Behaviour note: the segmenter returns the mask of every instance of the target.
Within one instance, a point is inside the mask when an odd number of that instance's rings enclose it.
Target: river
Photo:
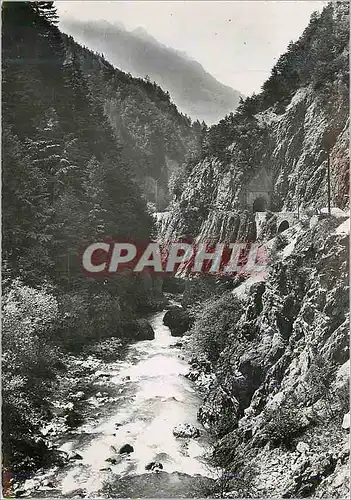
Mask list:
[[[43,487],[41,496],[76,495],[91,497],[128,496],[145,496],[155,497],[162,495],[174,496],[175,491],[189,495],[189,478],[211,477],[211,473],[203,458],[210,445],[206,432],[197,421],[197,412],[201,402],[192,383],[184,376],[190,369],[181,349],[174,345],[182,339],[172,337],[168,328],[163,323],[164,310],[147,318],[155,331],[155,339],[151,341],[141,341],[130,345],[123,360],[106,364],[104,368],[106,379],[97,383],[96,392],[101,394],[106,389],[114,401],[99,408],[99,413],[92,407],[92,414],[97,413],[97,417],[78,428],[75,434],[62,438],[60,442],[60,450],[78,453],[82,459],[72,461],[62,469],[55,472],[55,490]],[[172,429],[181,422],[195,425],[202,432],[198,438],[178,438],[173,435]],[[147,472],[144,466],[153,461],[162,462],[163,472]],[[119,450],[125,444],[131,445],[135,450],[128,455],[120,455]],[[168,484],[171,491],[160,488],[160,482]]]

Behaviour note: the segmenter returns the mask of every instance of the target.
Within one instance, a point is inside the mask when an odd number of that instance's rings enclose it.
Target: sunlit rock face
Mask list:
[[[254,212],[273,211],[297,212],[298,206],[301,212],[315,211],[327,205],[327,137],[331,137],[330,156],[331,191],[331,205],[344,209],[348,204],[348,142],[349,132],[348,109],[348,90],[342,82],[336,82],[331,95],[327,98],[310,87],[302,88],[297,91],[283,112],[277,114],[272,107],[255,116],[255,125],[258,129],[260,140],[249,145],[252,150],[252,160],[247,172],[243,171],[239,160],[243,152],[235,141],[230,148],[230,163],[225,163],[217,158],[206,158],[194,167],[184,186],[182,195],[179,201],[175,202],[163,228],[163,235],[167,240],[180,235],[212,237],[222,240],[252,235],[254,223]],[[247,215],[243,215],[246,209]]]
[[[214,131],[212,154],[205,154],[190,171],[179,199],[174,202],[163,232],[165,241],[183,236],[200,241],[211,239],[221,241],[258,241],[267,247],[269,256],[267,274],[260,277],[250,276],[242,282],[232,280],[232,290],[221,291],[219,279],[210,294],[199,297],[192,331],[194,364],[189,376],[203,392],[203,403],[198,413],[199,420],[217,438],[213,457],[226,473],[236,471],[237,475],[227,486],[228,498],[243,497],[348,497],[349,420],[348,259],[349,243],[348,180],[348,86],[340,71],[329,78],[327,87],[307,84],[296,89],[283,101],[277,101],[240,123],[228,120]],[[333,8],[334,30],[342,29],[342,23],[347,20],[345,5],[338,1]],[[330,198],[331,212],[328,216],[328,164],[330,175]],[[211,357],[210,346],[217,346],[216,358]],[[346,37],[344,50],[339,56],[347,56],[348,44]],[[234,127],[241,127],[239,137]],[[226,304],[233,304],[231,309],[226,309]]]
[[[204,401],[198,413],[199,420],[218,439],[214,454],[225,470],[245,464],[244,470],[253,472],[251,480],[252,491],[268,497],[275,495],[287,498],[305,496],[348,496],[348,484],[349,371],[348,292],[347,256],[349,251],[349,218],[340,215],[318,221],[311,229],[300,223],[285,232],[287,239],[284,247],[273,251],[268,275],[265,280],[249,283],[250,278],[232,290],[231,295],[239,299],[239,318],[226,334],[227,339],[217,361],[212,363],[195,363],[191,376],[203,391]],[[213,316],[213,337],[217,334],[215,320]],[[276,236],[269,244],[275,243],[280,236]],[[197,357],[204,355],[195,349]],[[231,300],[229,291],[226,300]]]

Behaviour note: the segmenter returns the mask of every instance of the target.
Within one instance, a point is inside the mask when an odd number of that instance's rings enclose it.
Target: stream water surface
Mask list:
[[[97,391],[107,390],[114,401],[100,407],[98,412],[93,406],[91,410],[99,415],[79,428],[75,434],[61,440],[59,449],[69,452],[77,452],[82,458],[72,462],[58,473],[55,486],[56,494],[71,496],[78,491],[83,491],[85,496],[111,496],[103,492],[106,485],[118,482],[127,485],[131,477],[136,485],[132,492],[141,497],[144,483],[153,484],[156,476],[165,478],[172,477],[178,472],[178,482],[183,473],[189,476],[212,476],[203,456],[209,448],[209,441],[205,431],[197,421],[196,415],[201,402],[191,382],[184,376],[190,368],[180,348],[173,346],[182,339],[172,337],[169,330],[163,323],[164,311],[155,314],[148,318],[155,332],[155,339],[151,341],[140,341],[130,346],[123,361],[105,364],[106,388],[101,381],[97,387]],[[174,427],[181,423],[190,423],[201,429],[201,436],[195,439],[175,437],[172,432]],[[163,472],[147,472],[144,466],[153,461],[162,462]],[[128,455],[119,453],[120,448],[126,444],[131,445],[135,450]],[[131,496],[128,487],[124,495],[122,487],[122,496]],[[151,490],[148,496],[158,496],[156,491]],[[141,477],[146,480],[140,482]]]

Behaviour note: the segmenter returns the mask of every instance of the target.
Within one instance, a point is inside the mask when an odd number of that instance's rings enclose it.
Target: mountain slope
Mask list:
[[[106,280],[86,276],[81,265],[82,252],[91,244],[104,238],[148,241],[153,235],[154,225],[141,191],[135,179],[135,172],[120,144],[122,139],[111,126],[104,110],[104,101],[94,94],[89,77],[84,74],[81,56],[85,49],[69,44],[56,25],[57,12],[53,2],[2,2],[2,265],[3,316],[2,329],[2,441],[3,469],[16,481],[40,467],[46,467],[61,459],[42,430],[44,425],[54,419],[57,394],[62,390],[62,402],[69,397],[65,387],[67,351],[87,355],[97,342],[108,339],[106,344],[117,357],[123,343],[129,339],[147,335],[149,325],[138,320],[141,309],[156,305],[153,283],[136,276],[120,276],[116,279]],[[121,74],[120,89],[125,91],[122,101],[128,103],[132,116],[128,122],[130,127],[142,116],[144,99],[148,102],[148,121],[164,119],[171,129],[172,119],[175,123],[174,134],[179,129],[192,135],[189,121],[180,115],[161,90]],[[75,402],[70,402],[62,415],[69,427],[74,428],[82,422]],[[99,59],[92,56],[91,61],[95,62],[96,79],[105,76],[99,72]],[[151,135],[146,152],[159,147]],[[132,86],[139,97],[139,103],[129,91]],[[179,143],[175,143],[173,154],[177,154]],[[123,75],[128,83],[123,85]],[[101,91],[106,91],[102,81]],[[155,158],[150,151],[151,162]]]
[[[247,235],[249,219],[253,224],[253,206],[248,202],[246,193],[253,181],[258,178],[258,184],[269,181],[271,185],[270,202],[267,208],[274,211],[297,211],[298,204],[302,211],[315,210],[327,206],[327,150],[330,155],[331,187],[331,204],[343,209],[348,203],[348,36],[348,13],[346,4],[341,2],[324,9],[320,17],[314,16],[299,41],[290,45],[287,53],[281,56],[261,94],[246,99],[237,111],[210,128],[204,140],[202,150],[195,161],[188,165],[187,172],[178,178],[178,190],[175,194],[172,219],[168,231],[169,236],[185,233],[193,237],[198,235],[239,239]]]
[[[63,40],[68,51],[77,59],[81,71],[87,82],[90,94],[98,106],[102,108],[116,139],[122,149],[122,155],[124,160],[129,166],[148,201],[155,203],[157,198],[158,209],[162,209],[168,204],[168,182],[173,172],[180,168],[189,152],[196,149],[202,134],[202,127],[199,122],[191,123],[187,117],[179,113],[175,105],[171,103],[169,93],[162,90],[159,86],[143,79],[133,77],[115,68],[103,57],[78,44],[70,37],[63,35]]]
[[[349,9],[346,1],[327,5],[321,14],[314,16],[299,41],[291,45],[287,53],[282,55],[260,95],[246,100],[235,115],[231,115],[209,130],[200,153],[178,180],[172,208],[163,232],[165,240],[173,241],[182,235],[201,241],[259,241],[267,250],[266,271],[252,276],[245,273],[232,277],[208,276],[188,281],[182,302],[194,324],[184,342],[191,354],[192,369],[188,376],[195,381],[204,398],[197,417],[216,439],[212,460],[220,474],[213,496],[232,498],[304,498],[308,497],[349,498],[349,484],[349,322],[348,257],[349,253],[348,174],[348,135]],[[325,213],[328,200],[328,152],[330,158],[331,196],[332,208],[330,216]],[[279,212],[292,217],[289,228],[279,233]],[[255,206],[257,192],[268,196]],[[265,221],[259,230],[256,209]]]
[[[204,69],[200,64],[183,54],[161,44],[141,28],[128,32],[119,25],[113,25],[104,21],[83,22],[72,20],[64,19],[61,24],[64,31],[75,37],[78,41],[99,52],[104,54],[109,61],[119,68],[136,76],[143,77],[147,75],[164,89],[170,92],[172,99],[180,110],[188,115],[194,120],[198,119],[209,124],[216,122],[223,116],[237,108],[241,94],[237,91],[220,83],[208,73]]]

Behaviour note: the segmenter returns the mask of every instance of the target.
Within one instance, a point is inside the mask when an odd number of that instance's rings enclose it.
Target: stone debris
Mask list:
[[[200,436],[200,430],[194,426],[190,424],[186,423],[184,423],[177,425],[173,430],[173,435],[177,437],[184,438],[196,438]]]

